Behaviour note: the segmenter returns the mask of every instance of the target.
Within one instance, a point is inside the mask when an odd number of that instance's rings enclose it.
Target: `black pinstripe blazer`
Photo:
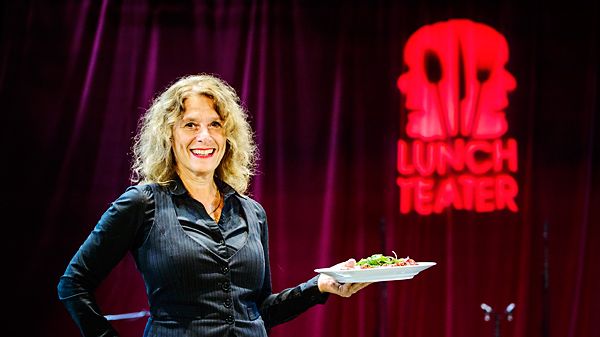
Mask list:
[[[241,204],[248,227],[247,240],[237,252],[227,259],[202,243],[192,239],[178,223],[170,190],[155,184],[131,186],[105,213],[96,227],[73,258],[58,285],[59,297],[63,302],[84,336],[117,336],[116,332],[101,314],[93,298],[92,291],[128,250],[123,247],[111,247],[111,239],[125,235],[135,236],[136,226],[124,234],[120,219],[126,213],[135,212],[136,223],[142,223],[144,204],[152,200],[155,206],[154,221],[141,245],[132,249],[133,256],[145,282],[151,314],[144,333],[146,337],[213,336],[264,337],[273,326],[290,320],[314,305],[325,302],[327,295],[318,292],[316,276],[307,282],[276,294],[272,293],[268,248],[268,230],[265,212],[260,204],[248,197],[234,194]],[[127,203],[118,200],[127,199]]]

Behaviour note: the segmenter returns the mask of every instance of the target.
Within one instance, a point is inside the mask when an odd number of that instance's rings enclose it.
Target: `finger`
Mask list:
[[[367,286],[371,284],[372,283],[354,283],[350,289],[349,289],[352,295],[356,293]]]
[[[358,283],[355,289],[357,291],[358,291],[365,288],[365,287],[369,286],[372,282],[366,282],[364,283]]]
[[[335,289],[335,293],[340,296],[347,297],[350,293],[350,291],[351,283],[337,283]]]
[[[345,283],[347,284],[343,284],[339,289],[339,295],[345,297],[350,297],[353,293],[352,288],[353,290],[353,283]]]

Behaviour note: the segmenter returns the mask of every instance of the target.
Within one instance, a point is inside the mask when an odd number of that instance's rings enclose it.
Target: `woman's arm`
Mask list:
[[[58,296],[84,336],[117,336],[117,333],[102,314],[93,294],[95,289],[114,267],[135,244],[138,231],[146,212],[147,205],[153,203],[151,189],[140,187],[130,187],[113,203],[103,215],[93,230],[72,258],[58,284]]]

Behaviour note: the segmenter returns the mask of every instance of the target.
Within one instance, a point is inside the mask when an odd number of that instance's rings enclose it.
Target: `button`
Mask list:
[[[221,287],[223,288],[221,289],[227,292],[231,289],[231,287],[230,283],[226,281],[226,282],[223,283]]]
[[[229,272],[229,268],[226,266],[222,267],[221,270],[222,274],[227,274]]]
[[[232,300],[229,298],[228,298],[224,301],[223,305],[228,308],[230,308],[232,305]]]
[[[230,315],[228,315],[225,320],[226,322],[227,323],[231,325],[232,324],[234,324],[234,317]]]
[[[224,245],[225,243],[225,242],[223,239],[219,241],[220,246],[221,245]]]

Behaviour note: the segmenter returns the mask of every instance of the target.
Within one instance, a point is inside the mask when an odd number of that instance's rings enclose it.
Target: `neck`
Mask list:
[[[188,192],[193,198],[205,204],[211,202],[219,192],[214,179],[214,175],[200,176],[192,176],[184,174],[179,174],[180,179]]]

